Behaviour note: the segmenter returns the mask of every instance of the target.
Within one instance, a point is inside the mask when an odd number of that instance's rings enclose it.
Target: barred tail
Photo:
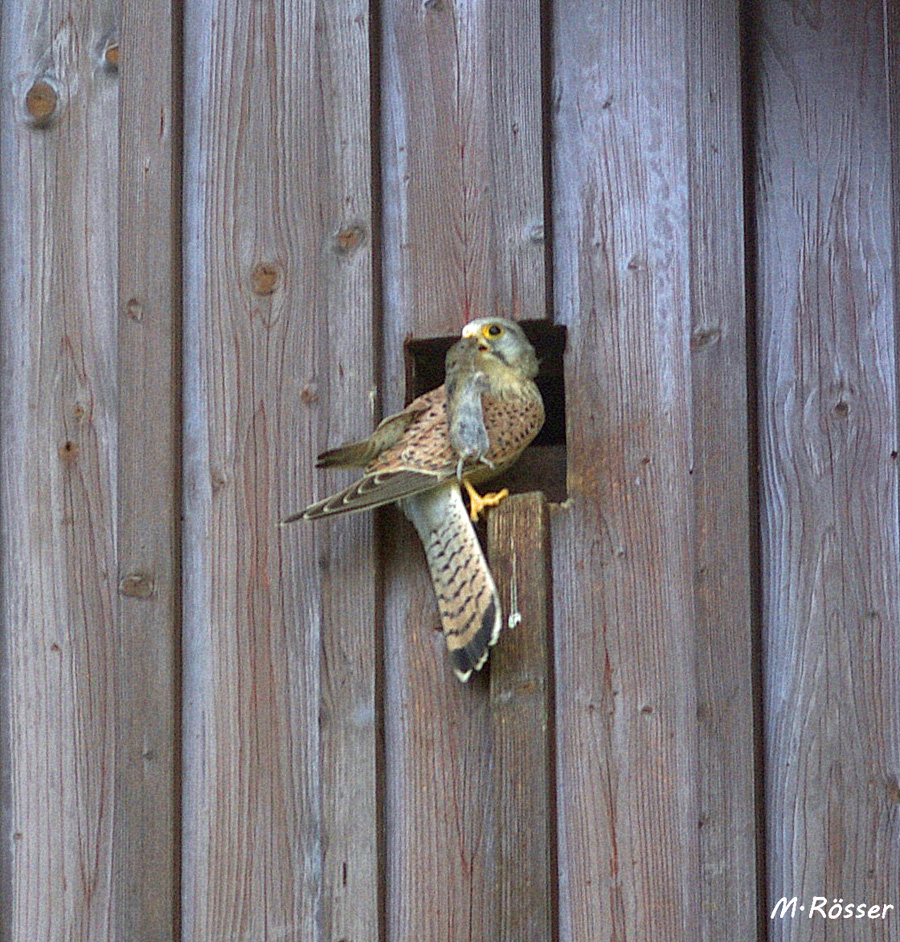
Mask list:
[[[489,646],[497,641],[501,625],[501,607],[497,590],[462,498],[458,484],[454,481],[403,501],[403,509],[416,528],[424,545],[438,604],[443,631],[455,672],[461,681],[467,681],[473,670],[479,670],[487,660]]]

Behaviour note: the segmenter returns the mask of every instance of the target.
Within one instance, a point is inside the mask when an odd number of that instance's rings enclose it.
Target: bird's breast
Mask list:
[[[498,467],[511,464],[539,432],[544,422],[544,408],[539,394],[532,383],[528,383],[534,390],[520,389],[519,396],[497,396],[486,392],[482,397],[484,421],[490,444],[487,458]]]

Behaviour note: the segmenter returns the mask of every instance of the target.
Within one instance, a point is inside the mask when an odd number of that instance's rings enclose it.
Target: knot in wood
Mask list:
[[[647,271],[648,266],[645,260],[640,255],[634,255],[628,262],[626,267],[630,271],[640,272]]]
[[[356,224],[343,227],[335,234],[333,242],[334,249],[338,254],[347,255],[359,248],[365,242],[365,230],[361,225]]]
[[[719,327],[712,325],[698,326],[691,334],[691,348],[698,349],[718,340],[721,333]]]
[[[129,573],[119,582],[119,591],[121,595],[144,600],[151,598],[155,593],[155,580],[151,575],[141,572]]]
[[[279,284],[281,271],[279,264],[272,262],[260,262],[254,268],[251,275],[252,287],[253,292],[260,296],[268,296],[275,292]]]
[[[59,96],[53,84],[47,78],[40,78],[33,83],[26,93],[25,98],[25,108],[34,125],[41,127],[47,125],[53,118],[57,110],[59,102]]]
[[[119,44],[117,40],[111,40],[106,45],[103,52],[103,64],[106,69],[111,72],[118,72],[119,60]]]
[[[58,449],[58,454],[64,465],[71,467],[77,462],[80,454],[80,449],[77,443],[67,439]]]

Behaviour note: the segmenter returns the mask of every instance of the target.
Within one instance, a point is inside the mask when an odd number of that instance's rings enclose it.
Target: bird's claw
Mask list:
[[[473,522],[477,522],[486,507],[497,507],[509,494],[508,489],[505,488],[498,492],[480,495],[467,479],[463,483],[468,493],[470,501],[470,517]]]

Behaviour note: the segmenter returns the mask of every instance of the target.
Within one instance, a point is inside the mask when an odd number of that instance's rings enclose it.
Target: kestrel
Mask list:
[[[318,519],[398,502],[423,542],[437,598],[442,627],[456,676],[464,682],[486,662],[489,647],[497,641],[502,624],[500,598],[472,524],[486,506],[495,506],[508,492],[480,496],[472,486],[509,468],[536,435],[544,423],[544,406],[534,381],[538,368],[534,350],[517,323],[501,318],[481,318],[464,326],[460,340],[447,352],[445,384],[415,399],[402,411],[383,419],[369,438],[319,454],[316,467],[364,467],[364,476],[338,493],[284,519],[283,524],[299,519]],[[462,501],[460,483],[470,496],[469,516]]]

